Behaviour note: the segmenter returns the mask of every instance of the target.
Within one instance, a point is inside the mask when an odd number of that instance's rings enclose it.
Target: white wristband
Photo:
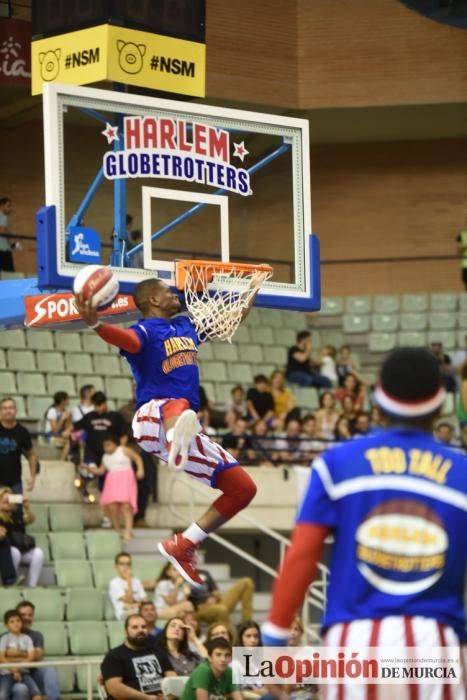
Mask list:
[[[102,325],[102,321],[98,320],[94,325],[90,326],[88,326],[89,328],[94,330],[98,328],[98,327]]]

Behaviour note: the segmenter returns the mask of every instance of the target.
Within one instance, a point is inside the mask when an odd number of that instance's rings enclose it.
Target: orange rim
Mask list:
[[[216,273],[229,272],[236,270],[250,273],[259,272],[268,272],[272,273],[273,269],[270,265],[262,264],[253,264],[203,260],[192,259],[192,260],[183,259],[175,261],[175,284],[177,288],[182,291],[185,289],[185,284],[188,273],[191,268],[195,268],[201,271],[204,285],[210,282]],[[202,287],[201,282],[197,290],[201,291]]]

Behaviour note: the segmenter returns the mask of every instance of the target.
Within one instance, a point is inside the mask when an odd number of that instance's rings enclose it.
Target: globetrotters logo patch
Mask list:
[[[123,149],[108,151],[104,154],[103,169],[105,177],[111,180],[121,178],[153,177],[194,182],[233,192],[245,196],[252,194],[250,183],[250,175],[248,171],[231,163],[231,157],[237,158],[243,163],[248,153],[243,142],[230,144],[230,135],[228,131],[211,125],[179,119],[148,117],[128,116],[123,119],[123,128],[107,123],[106,128],[102,133],[107,139],[108,143],[123,140]]]
[[[426,505],[414,500],[399,500],[395,499],[384,502],[371,511],[357,529],[356,536],[356,548],[357,566],[363,577],[377,589],[387,594],[400,595],[414,594],[430,588],[442,576],[445,564],[445,553],[448,548],[448,537],[443,523],[437,514]]]

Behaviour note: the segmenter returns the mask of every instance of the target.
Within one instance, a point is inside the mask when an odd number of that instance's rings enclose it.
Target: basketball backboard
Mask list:
[[[128,293],[137,281],[156,275],[174,284],[175,258],[192,258],[272,264],[275,276],[264,284],[256,303],[261,306],[315,311],[320,306],[319,243],[311,233],[310,181],[308,120],[162,99],[124,93],[50,83],[44,89],[45,206],[37,214],[39,259],[38,284],[41,289],[70,289],[74,278],[83,264],[110,263],[121,284],[121,290]]]

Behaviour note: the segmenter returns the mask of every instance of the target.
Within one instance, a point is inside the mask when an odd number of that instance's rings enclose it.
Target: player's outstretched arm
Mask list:
[[[262,284],[269,277],[269,273],[258,271],[252,276],[249,287],[255,290],[255,291],[250,300],[248,306],[243,309],[242,314],[242,321],[246,318],[252,307]]]
[[[89,328],[93,329],[103,340],[130,353],[137,353],[141,348],[141,343],[138,336],[134,331],[120,328],[100,321],[96,310],[92,305],[90,300],[85,300],[82,294],[75,295],[75,304],[78,311],[83,319],[87,324]]]
[[[288,550],[278,577],[274,585],[271,611],[267,622],[263,624],[262,632],[263,642],[266,646],[286,644],[294,618],[302,604],[308,589],[315,576],[317,565],[323,553],[325,539],[330,531],[330,527],[314,524],[300,523],[295,526],[292,536],[291,546]],[[293,578],[293,586],[290,585]]]

